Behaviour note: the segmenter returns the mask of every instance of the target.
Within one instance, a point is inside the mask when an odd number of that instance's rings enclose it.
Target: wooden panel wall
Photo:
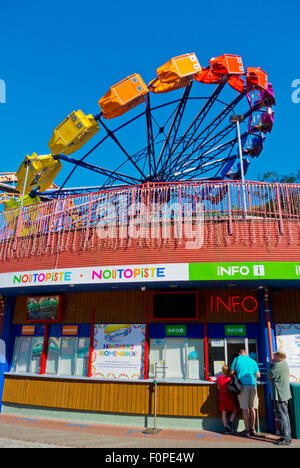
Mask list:
[[[208,323],[255,323],[259,322],[259,315],[258,306],[254,312],[248,312],[247,309],[250,310],[255,306],[255,301],[248,299],[244,304],[244,308],[242,303],[244,298],[249,297],[253,297],[256,302],[257,300],[257,294],[255,290],[236,289],[228,288],[229,289],[211,290],[199,290],[199,310],[203,312],[205,309]]]
[[[95,317],[96,323],[145,323],[147,311],[149,320],[151,323],[151,311],[152,303],[151,296],[152,292],[148,290],[144,291],[137,290],[135,291],[107,291],[65,294],[63,297],[63,323],[90,323],[92,318],[92,311],[95,307]],[[256,290],[220,289],[222,290],[199,290],[199,321],[203,323],[205,312],[207,317],[207,322],[218,323],[254,323],[259,321],[258,314],[258,309],[250,313],[244,310],[241,303],[244,297],[251,296],[257,299]],[[26,296],[17,297],[14,318],[14,324],[22,324],[26,323]],[[226,306],[219,301],[216,307],[217,296],[221,299]],[[229,297],[234,298],[235,305],[230,301]],[[210,300],[213,295],[213,308]],[[254,302],[247,306],[250,308]]]
[[[3,402],[25,406],[29,405],[52,408],[75,410],[105,412],[127,414],[133,414],[152,415],[154,410],[154,400],[153,385],[147,382],[143,383],[91,381],[75,381],[64,379],[44,379],[40,377],[11,376],[6,376],[3,395]],[[221,417],[218,408],[218,394],[216,385],[178,384],[166,384],[158,383],[158,403],[157,414],[168,416],[202,417],[206,418],[213,417]],[[263,387],[259,386],[259,390],[261,419],[265,417],[265,409]]]
[[[18,404],[24,406],[28,405],[73,410],[109,412],[143,414],[148,414],[149,406],[149,384],[120,383],[116,384],[107,382],[83,381],[79,380],[75,382],[65,379],[57,379],[27,378],[16,376],[7,376],[5,383],[3,395],[3,401],[7,403]]]
[[[294,289],[278,289],[271,291],[270,295],[272,312],[273,321],[276,323],[300,323],[300,290]]]
[[[63,323],[90,323],[92,319],[92,311],[95,307],[95,319],[96,323],[145,323],[146,319],[146,312],[151,303],[150,296],[150,291],[104,291],[102,292],[76,293],[68,294],[63,295]],[[25,323],[26,319],[26,296],[17,297],[14,318],[14,323],[17,324]]]

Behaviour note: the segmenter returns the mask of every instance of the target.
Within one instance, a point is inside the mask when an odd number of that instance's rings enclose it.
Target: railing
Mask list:
[[[300,220],[300,184],[273,184],[254,182],[248,182],[244,184],[237,182],[204,183],[198,182],[183,182],[181,183],[161,183],[107,190],[90,194],[58,199],[40,204],[0,213],[0,243],[13,240],[13,251],[17,248],[18,240],[34,236],[46,236],[49,245],[52,233],[63,233],[72,230],[84,230],[88,240],[90,230],[96,227],[115,226],[120,229],[134,219],[142,223],[150,219],[154,222],[164,219],[174,220],[179,217],[184,216],[195,219],[201,215],[201,220],[220,221],[227,221],[229,225],[229,234],[234,220],[278,220],[279,230],[282,235],[284,220]]]

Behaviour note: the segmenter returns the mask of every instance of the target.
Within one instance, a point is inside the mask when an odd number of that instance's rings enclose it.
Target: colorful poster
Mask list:
[[[287,362],[289,366],[290,372],[290,382],[300,382],[300,324],[276,324],[276,333],[277,347],[278,351],[282,351],[286,353],[287,357]]]
[[[27,321],[55,321],[59,320],[59,316],[60,296],[43,296],[41,297],[28,297],[27,302]]]
[[[143,378],[144,372],[145,333],[145,325],[141,324],[97,324],[94,330],[94,341],[92,363],[92,377],[105,379],[128,380],[139,379]]]

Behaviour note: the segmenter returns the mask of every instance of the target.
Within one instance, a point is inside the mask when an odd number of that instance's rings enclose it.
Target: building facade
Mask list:
[[[69,205],[59,200],[42,206],[37,213],[29,210],[22,212],[13,228],[2,221],[0,291],[5,301],[1,333],[2,412],[148,427],[153,423],[156,395],[158,424],[164,427],[217,429],[221,427],[216,379],[225,363],[229,365],[242,347],[258,362],[263,377],[258,385],[260,402],[259,414],[262,427],[274,432],[274,418],[266,372],[272,354],[279,345],[287,348],[292,381],[299,381],[299,353],[293,345],[299,339],[300,319],[299,304],[300,266],[298,186],[250,183],[244,184],[214,184],[216,200],[206,198],[207,184],[160,185],[90,195],[84,200],[74,197]],[[130,200],[131,212],[125,200]]]

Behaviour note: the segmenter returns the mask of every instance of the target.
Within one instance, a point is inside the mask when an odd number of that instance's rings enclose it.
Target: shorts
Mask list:
[[[257,387],[253,385],[244,385],[241,392],[238,396],[239,403],[242,410],[246,410],[250,408],[258,409],[258,402]]]

